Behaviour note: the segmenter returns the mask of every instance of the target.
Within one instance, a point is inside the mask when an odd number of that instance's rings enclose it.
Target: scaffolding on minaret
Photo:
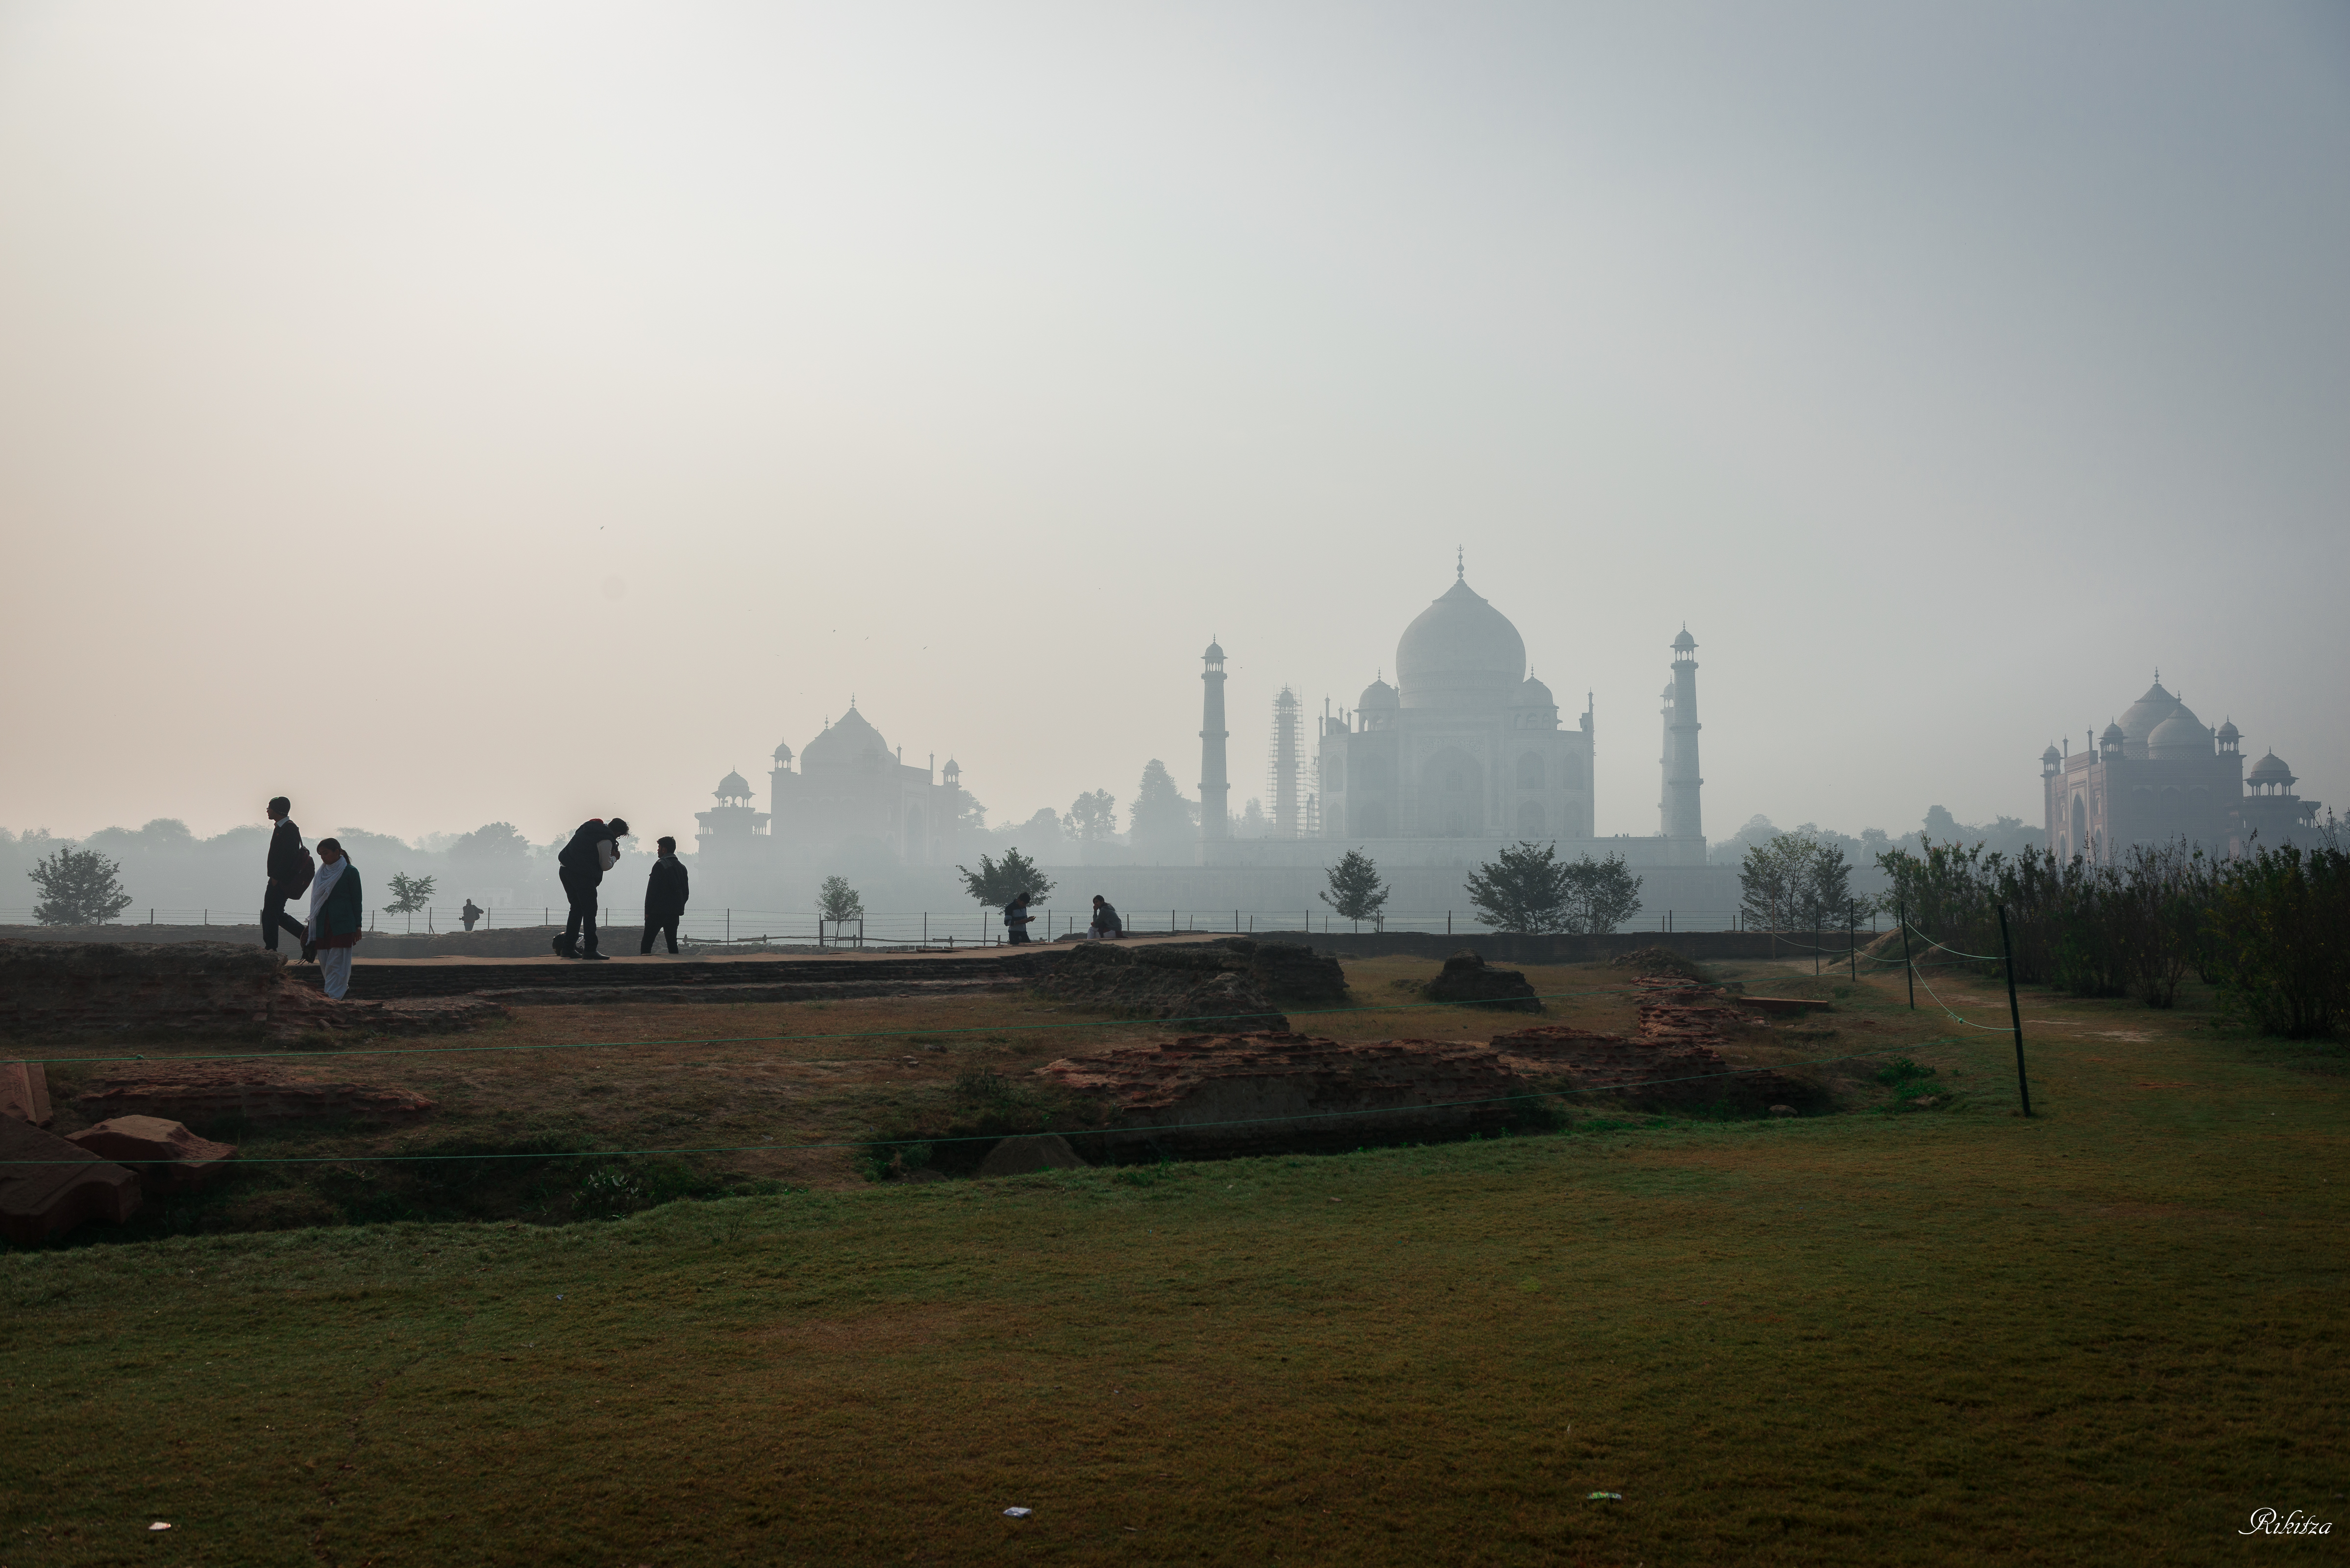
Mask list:
[[[1300,837],[1304,821],[1301,784],[1303,753],[1302,736],[1303,707],[1294,690],[1284,685],[1273,701],[1272,729],[1268,752],[1268,797],[1272,805],[1271,837],[1284,839]]]

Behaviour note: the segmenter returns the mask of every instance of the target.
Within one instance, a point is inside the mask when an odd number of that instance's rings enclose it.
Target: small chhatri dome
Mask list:
[[[2262,784],[2289,785],[2295,781],[2290,767],[2271,750],[2249,770],[2247,776],[2248,782]]]
[[[1429,606],[1407,628],[1399,640],[1397,657],[1401,701],[1414,707],[1461,705],[1503,707],[1525,674],[1525,646],[1514,624],[1466,585],[1464,576]]]
[[[2149,756],[2155,758],[2207,754],[2212,751],[2212,735],[2183,703],[2178,703],[2170,716],[2158,724],[2147,739]]]
[[[2101,744],[2106,747],[2119,747],[2126,742],[2126,732],[2118,722],[2110,722],[2100,737]]]
[[[1549,688],[1538,679],[1529,674],[1520,687],[1516,701],[1517,705],[1526,707],[1556,707],[1555,699]]]
[[[961,771],[958,763],[951,755],[942,771],[943,777],[947,783],[952,784],[959,778]]]
[[[2041,760],[2045,763],[2055,763],[2063,761],[2063,757],[2056,745],[2051,744],[2042,754]]]
[[[1210,660],[1222,660],[1226,656],[1219,642],[1211,639],[1203,655],[1204,659]]]
[[[785,742],[780,742],[772,754],[773,761],[780,764],[788,763],[794,757],[793,750]]]
[[[738,772],[730,771],[719,783],[713,794],[719,800],[747,799],[751,793],[750,785]]]
[[[1695,650],[1697,644],[1685,627],[1673,640],[1671,647],[1677,654],[1685,655]]]
[[[1395,689],[1381,679],[1375,680],[1362,691],[1356,707],[1363,711],[1397,709],[1399,705],[1399,698]]]
[[[2217,732],[2217,738],[2223,742],[2233,742],[2241,740],[2241,732],[2230,720],[2225,722]]]

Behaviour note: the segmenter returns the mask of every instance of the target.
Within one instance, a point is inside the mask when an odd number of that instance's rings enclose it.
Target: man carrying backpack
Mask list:
[[[303,844],[298,826],[291,821],[289,798],[278,795],[268,802],[265,814],[274,826],[266,859],[266,885],[260,919],[262,944],[270,951],[276,952],[280,929],[290,931],[300,944],[303,961],[315,961],[316,950],[308,942],[307,926],[285,913],[286,901],[307,894],[316,871],[315,861]]]
[[[558,856],[558,875],[568,901],[566,932],[555,940],[554,948],[558,957],[605,960],[599,950],[596,918],[598,888],[604,873],[618,864],[619,839],[629,835],[629,824],[618,816],[609,820],[591,819],[580,826]]]

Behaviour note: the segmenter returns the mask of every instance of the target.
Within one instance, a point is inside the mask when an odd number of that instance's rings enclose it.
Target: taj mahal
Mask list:
[[[1263,832],[1237,833],[1231,807],[1223,648],[1212,641],[1203,655],[1198,835],[1191,853],[1161,864],[1087,857],[1085,887],[1134,909],[1313,913],[1326,868],[1353,848],[1370,854],[1391,886],[1393,911],[1465,910],[1464,876],[1520,841],[1550,845],[1562,858],[1620,857],[1642,880],[1643,917],[1673,911],[1695,925],[1727,921],[1738,900],[1735,869],[1708,865],[1700,805],[1696,642],[1685,628],[1669,641],[1670,676],[1660,702],[1658,832],[1648,836],[1596,836],[1596,705],[1565,717],[1551,688],[1529,671],[1525,639],[1510,618],[1471,587],[1459,561],[1453,581],[1402,629],[1391,666],[1381,667],[1351,707],[1328,705],[1315,716],[1286,688],[1275,698],[1268,814]],[[855,854],[866,867],[896,867],[910,887],[938,883],[968,851],[958,833],[969,799],[956,762],[908,762],[852,701],[797,753],[779,743],[771,760],[764,812],[739,771],[720,780],[713,806],[698,813],[698,862],[723,886],[754,887]]]
[[[1550,687],[1529,671],[1524,638],[1508,617],[1475,591],[1457,562],[1455,581],[1404,628],[1395,650],[1392,684],[1380,672],[1351,707],[1322,714],[1309,758],[1302,733],[1287,771],[1277,701],[1272,836],[1235,837],[1228,814],[1223,648],[1212,642],[1204,652],[1199,869],[1228,902],[1257,896],[1270,907],[1294,907],[1307,880],[1349,848],[1362,848],[1396,881],[1398,900],[1439,909],[1461,905],[1461,876],[1520,841],[1550,845],[1562,858],[1620,857],[1643,878],[1644,907],[1722,919],[1738,905],[1735,870],[1709,865],[1702,823],[1695,640],[1685,628],[1670,641],[1670,673],[1660,708],[1659,830],[1654,836],[1596,837],[1596,716],[1588,694],[1583,711],[1565,721]],[[1254,888],[1255,879],[1295,886]]]

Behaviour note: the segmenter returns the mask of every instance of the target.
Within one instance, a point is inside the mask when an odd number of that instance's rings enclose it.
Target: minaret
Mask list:
[[[1673,693],[1664,803],[1664,831],[1666,837],[1703,840],[1700,797],[1702,780],[1700,774],[1696,683],[1695,641],[1684,628],[1673,642]]]
[[[1203,656],[1203,715],[1201,791],[1201,830],[1202,840],[1221,840],[1229,837],[1227,758],[1228,732],[1225,726],[1224,687],[1225,680],[1224,652],[1212,639]]]

